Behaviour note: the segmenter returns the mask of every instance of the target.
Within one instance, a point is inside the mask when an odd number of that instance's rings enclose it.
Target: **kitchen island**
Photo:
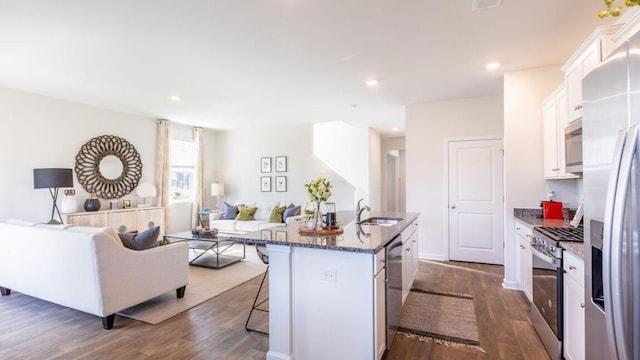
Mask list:
[[[338,224],[343,224],[344,233],[336,235],[303,235],[299,233],[299,225],[292,224],[233,237],[229,240],[266,244],[269,254],[269,349],[266,359],[380,359],[386,347],[385,285],[386,279],[385,246],[395,239],[403,238],[402,292],[407,294],[417,271],[417,213],[373,212],[364,217],[386,217],[402,219],[392,226],[360,225],[355,223],[353,212],[337,212]]]

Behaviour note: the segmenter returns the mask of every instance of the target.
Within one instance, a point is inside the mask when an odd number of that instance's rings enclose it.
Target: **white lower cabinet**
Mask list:
[[[584,276],[584,264],[583,260],[564,250],[563,260],[564,274],[564,320],[564,337],[563,341],[564,347],[564,358],[570,360],[578,360],[585,359],[585,315]]]
[[[518,286],[525,294],[530,301],[532,301],[532,292],[533,288],[532,277],[532,254],[530,246],[532,231],[530,226],[518,221],[515,221],[516,243],[517,248],[516,251],[516,281],[518,282]]]
[[[404,305],[418,270],[418,231],[417,233],[418,223],[415,219],[402,233],[403,252],[402,261],[402,277],[403,281],[402,288],[402,304]]]
[[[386,347],[386,291],[385,287],[386,283],[385,251],[383,250],[377,253],[375,257],[374,286],[374,323],[375,339],[374,344],[376,351],[376,359],[381,359],[384,354]]]

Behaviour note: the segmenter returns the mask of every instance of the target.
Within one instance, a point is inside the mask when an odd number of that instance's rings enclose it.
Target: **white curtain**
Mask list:
[[[204,203],[204,198],[206,193],[203,189],[204,180],[203,169],[203,129],[199,127],[195,127],[193,130],[193,134],[195,146],[196,159],[195,166],[195,178],[193,183],[194,201],[192,208],[192,216],[191,216],[193,228],[197,227],[199,224],[199,215]]]
[[[170,182],[171,160],[170,156],[171,140],[170,134],[171,130],[171,121],[162,119],[158,120],[157,135],[157,142],[156,157],[157,161],[156,166],[157,172],[156,177],[158,181],[159,206],[164,207],[165,213],[164,223],[165,225],[164,234],[170,234],[170,205]]]

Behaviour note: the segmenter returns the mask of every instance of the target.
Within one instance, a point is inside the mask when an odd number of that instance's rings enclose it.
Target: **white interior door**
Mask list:
[[[502,140],[498,139],[491,140],[451,141],[448,145],[448,219],[449,249],[451,260],[496,264],[503,264],[503,169]]]

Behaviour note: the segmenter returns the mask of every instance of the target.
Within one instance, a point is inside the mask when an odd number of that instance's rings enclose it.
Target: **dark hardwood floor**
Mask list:
[[[103,331],[100,318],[16,293],[0,298],[0,359],[264,359],[268,348],[268,336],[245,331],[244,324],[260,281],[259,277],[157,325],[152,325],[118,316],[113,330]],[[502,289],[503,267],[468,263],[420,261],[421,274],[416,280],[421,288],[473,295],[481,346],[486,353],[464,347],[450,347],[435,343],[410,340],[401,335],[396,336],[386,359],[548,359],[544,349],[531,324],[528,313],[529,307],[524,297],[516,291]],[[255,326],[264,326],[258,317]]]

